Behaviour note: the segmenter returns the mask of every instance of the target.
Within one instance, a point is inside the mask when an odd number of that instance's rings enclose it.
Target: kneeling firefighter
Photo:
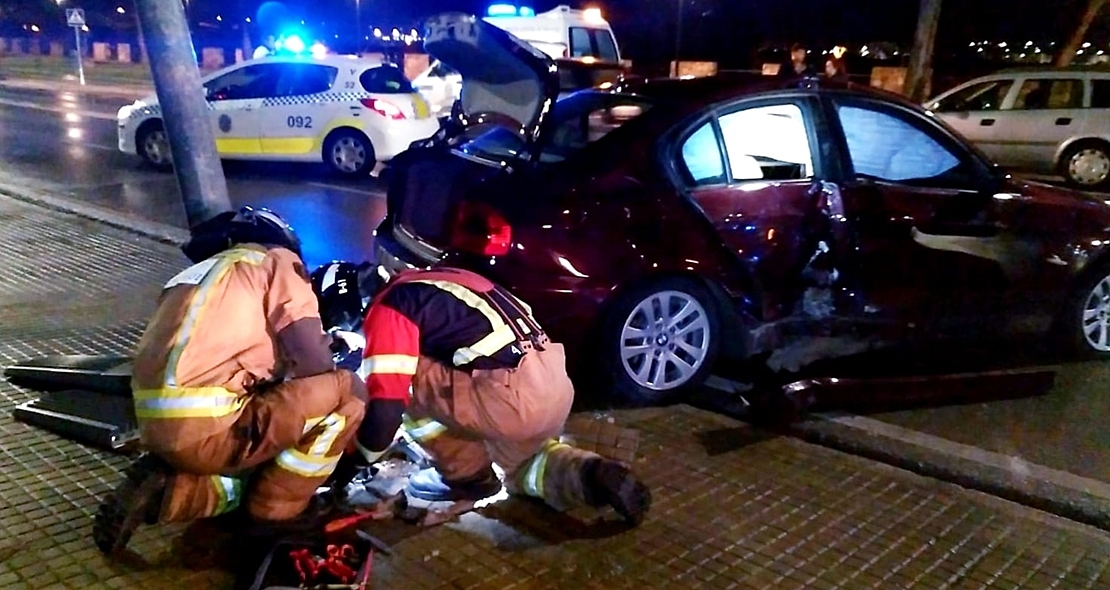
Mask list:
[[[405,491],[411,497],[428,501],[478,500],[498,493],[503,485],[491,466],[494,462],[504,470],[508,491],[539,498],[558,510],[580,505],[611,506],[628,521],[638,525],[652,502],[649,489],[624,465],[558,441],[573,403],[574,389],[566,371],[563,346],[550,341],[524,304],[500,287],[473,272],[452,268],[406,271],[383,286],[376,267],[359,267],[337,261],[312,273],[324,318],[362,317],[363,303],[372,296],[362,327],[366,342],[360,374],[366,380],[369,402],[354,445],[367,462],[373,464],[388,449],[401,424],[432,458],[435,466],[411,475]],[[362,291],[352,294],[351,285]]]
[[[302,261],[299,240],[289,226],[271,211],[248,209],[224,213],[200,225],[182,251],[195,263],[165,284],[157,308],[137,347],[132,378],[134,403],[145,453],[127,471],[125,479],[100,507],[94,527],[94,541],[105,554],[124,548],[139,523],[180,522],[232,512],[245,498],[246,524],[277,530],[305,518],[315,491],[330,475],[355,434],[365,410],[365,387],[354,372],[335,369],[331,338],[323,331],[316,298]]]

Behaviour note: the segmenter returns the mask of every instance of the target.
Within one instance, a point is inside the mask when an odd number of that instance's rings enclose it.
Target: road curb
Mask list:
[[[1110,484],[1023,461],[1018,458],[995,453],[865,417],[828,415],[814,417],[791,426],[791,433],[805,441],[878,461],[916,473],[993,495],[1024,505],[1105,530],[1110,531]]]
[[[0,195],[13,199],[52,210],[71,214],[89,220],[97,222],[166,244],[179,246],[190,238],[188,230],[171,225],[154,222],[134,216],[119,213],[95,206],[85,204],[63,197],[48,195],[38,191],[22,189],[0,181]]]

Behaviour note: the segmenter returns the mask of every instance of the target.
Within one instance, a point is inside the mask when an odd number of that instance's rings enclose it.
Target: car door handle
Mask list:
[[[1059,126],[1065,126],[1071,123],[1072,119],[1067,117],[1062,117],[1055,120],[1055,124]]]
[[[994,125],[995,121],[994,119],[982,119],[980,123],[981,126],[990,126]]]

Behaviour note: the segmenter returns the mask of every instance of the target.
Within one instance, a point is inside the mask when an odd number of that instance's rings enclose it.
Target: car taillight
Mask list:
[[[488,205],[481,203],[463,202],[458,207],[451,236],[451,247],[469,253],[485,256],[500,256],[508,253],[512,242],[512,228],[506,219],[494,209]]]
[[[364,106],[390,119],[397,120],[402,120],[406,118],[405,115],[399,107],[385,100],[372,98],[367,98],[360,101]]]

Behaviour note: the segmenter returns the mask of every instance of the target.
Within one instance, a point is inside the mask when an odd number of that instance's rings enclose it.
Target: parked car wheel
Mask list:
[[[143,125],[136,134],[136,143],[139,154],[148,165],[156,169],[165,171],[172,168],[172,158],[169,141],[163,123],[157,119]]]
[[[330,134],[324,143],[323,152],[324,160],[333,171],[346,176],[355,176],[369,173],[373,168],[376,162],[375,151],[369,139],[363,134],[352,129],[340,129]]]
[[[717,356],[720,338],[720,324],[718,311],[708,291],[692,279],[668,278],[631,291],[620,297],[610,310],[603,329],[603,360],[610,384],[622,401],[635,405],[653,405],[673,400],[703,384]]]
[[[1079,356],[1089,358],[1110,358],[1110,265],[1102,264],[1086,274],[1078,283],[1058,326],[1058,330],[1066,345]]]
[[[1110,145],[1096,141],[1081,141],[1068,148],[1062,156],[1060,164],[1060,172],[1068,182],[1077,187],[1086,189],[1101,188],[1110,184]]]

